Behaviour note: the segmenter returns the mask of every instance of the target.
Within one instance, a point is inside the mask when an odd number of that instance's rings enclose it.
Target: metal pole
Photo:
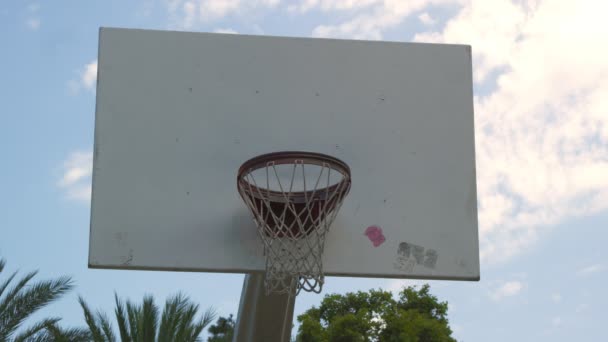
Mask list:
[[[293,315],[295,303],[295,296],[284,294],[277,295],[277,294],[266,295],[264,287],[264,273],[250,273],[245,276],[234,335],[233,342],[256,342],[260,341],[279,342],[289,342],[291,338],[291,332],[293,320]]]

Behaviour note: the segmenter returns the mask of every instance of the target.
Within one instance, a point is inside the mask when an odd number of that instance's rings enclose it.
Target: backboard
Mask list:
[[[309,151],[334,156],[349,164],[352,174],[352,186],[327,236],[323,258],[325,275],[400,278],[479,280],[479,266],[471,57],[470,46],[231,35],[102,28],[100,32],[89,260],[89,267],[96,268],[220,272],[255,272],[264,270],[264,254],[253,220],[236,189],[236,174],[241,163],[257,155],[284,150]]]

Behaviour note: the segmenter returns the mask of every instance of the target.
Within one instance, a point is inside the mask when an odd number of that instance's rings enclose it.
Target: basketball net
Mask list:
[[[350,190],[350,170],[346,164],[332,157],[304,152],[279,152],[272,154],[260,156],[245,163],[239,172],[238,191],[246,204],[254,216],[259,236],[264,244],[265,266],[265,285],[266,293],[285,293],[296,296],[301,290],[318,293],[321,291],[324,281],[322,258],[326,235],[340,208],[343,200]],[[291,176],[281,180],[280,173],[285,174],[285,168],[291,171]],[[307,172],[307,168],[314,167],[314,173]],[[335,182],[336,174],[340,179]]]

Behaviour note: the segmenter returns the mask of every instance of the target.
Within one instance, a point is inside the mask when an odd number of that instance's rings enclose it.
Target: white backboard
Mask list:
[[[251,272],[264,270],[264,257],[253,219],[237,192],[236,173],[243,161],[260,154],[286,150],[301,150],[329,154],[346,162],[352,169],[352,187],[328,235],[323,261],[326,275],[405,278],[479,280],[479,267],[471,55],[470,46],[229,35],[103,28],[100,32],[89,267],[102,268],[217,272]],[[372,239],[364,232],[371,227],[380,228],[385,239]]]

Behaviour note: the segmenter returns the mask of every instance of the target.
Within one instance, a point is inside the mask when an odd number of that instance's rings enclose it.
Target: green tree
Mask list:
[[[40,341],[55,340],[60,341],[67,340],[71,336],[82,335],[83,331],[76,329],[68,331],[58,329],[56,324],[61,318],[48,318],[34,324],[26,329],[20,329],[25,320],[40,309],[58,299],[74,287],[70,277],[61,277],[57,279],[32,283],[32,279],[36,276],[37,271],[31,272],[19,279],[13,286],[9,287],[17,275],[17,270],[0,283],[0,341]],[[0,273],[5,269],[5,259],[0,259]],[[70,333],[73,335],[65,335]]]
[[[210,335],[207,342],[231,342],[234,334],[235,322],[231,313],[228,318],[223,317],[219,317],[216,323],[209,328],[208,331]]]
[[[118,329],[118,335],[115,334],[110,319],[103,313],[99,311],[93,313],[82,297],[79,299],[91,337],[93,342],[114,342],[119,340],[123,342],[149,342],[156,341],[160,342],[179,341],[187,342],[200,340],[199,336],[207,325],[214,319],[215,315],[212,309],[206,310],[198,320],[196,317],[199,310],[198,305],[191,302],[189,298],[181,294],[177,294],[167,300],[161,313],[151,296],[145,296],[141,305],[136,304],[129,301],[124,302],[115,295],[115,316]]]
[[[447,302],[439,302],[435,296],[431,295],[429,285],[425,285],[418,289],[414,287],[404,287],[399,294],[399,299],[395,300],[390,292],[381,290],[371,290],[367,292],[348,293],[343,295],[336,294],[326,295],[318,308],[313,307],[297,317],[300,324],[296,340],[302,342],[333,341],[356,342],[363,341],[436,342],[453,342],[447,316],[448,306]]]

